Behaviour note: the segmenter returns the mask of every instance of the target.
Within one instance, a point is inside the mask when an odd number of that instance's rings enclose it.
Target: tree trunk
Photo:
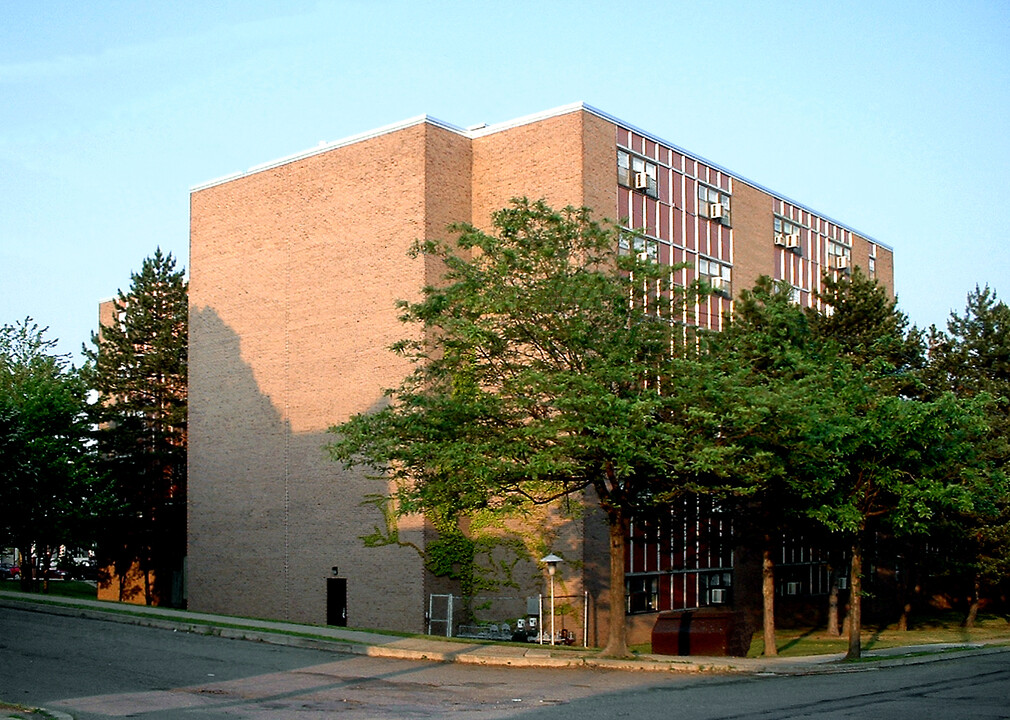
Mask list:
[[[52,560],[52,552],[48,550],[38,557],[39,563],[39,571],[41,574],[41,590],[43,594],[49,594],[49,570]]]
[[[900,632],[907,632],[910,628],[913,605],[913,594],[917,588],[916,570],[918,566],[918,558],[913,555],[914,551],[911,547],[907,550],[903,565],[903,571],[900,575],[901,580],[898,584],[898,589],[900,596],[901,610],[896,629]]]
[[[770,535],[765,535],[762,553],[762,584],[763,626],[764,656],[777,656],[777,645],[776,641],[774,608],[775,604],[775,589],[774,566],[771,547],[771,539]]]
[[[829,576],[830,586],[828,598],[827,626],[826,630],[827,636],[836,638],[840,636],[838,606],[839,593],[838,584],[838,576],[836,572],[833,568],[829,568]]]
[[[19,548],[20,557],[19,564],[21,577],[20,582],[22,591],[31,592],[35,590],[34,586],[33,565],[31,551],[31,546]]]
[[[850,576],[850,594],[849,611],[847,620],[848,634],[848,649],[845,658],[849,660],[861,658],[861,615],[862,549],[860,539],[853,540]]]
[[[605,656],[621,658],[630,656],[627,644],[626,617],[625,608],[626,603],[625,592],[625,547],[628,522],[620,512],[612,511],[608,513],[610,548],[609,624],[607,644],[601,653]]]
[[[963,627],[967,629],[974,628],[980,604],[980,583],[979,576],[976,574],[974,578],[972,595],[968,613],[963,623]]]
[[[909,618],[911,610],[911,603],[906,603],[902,606],[902,610],[897,623],[896,630],[899,632],[907,632],[909,629]]]
[[[150,560],[148,559],[143,568],[144,580],[144,586],[145,606],[152,606],[152,597],[150,575]],[[148,553],[148,558],[150,557],[150,553]]]

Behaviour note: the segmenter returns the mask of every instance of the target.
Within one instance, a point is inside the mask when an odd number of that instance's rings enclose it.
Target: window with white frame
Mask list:
[[[657,164],[623,150],[618,150],[618,182],[622,185],[639,191],[651,197],[658,197],[658,168]]]
[[[659,245],[657,240],[641,234],[630,231],[622,231],[619,236],[619,254],[626,255],[633,251],[637,254],[646,256],[654,262],[658,262],[659,252]]]
[[[775,245],[796,251],[801,251],[800,238],[801,225],[781,217],[776,216],[774,219],[774,239]]]
[[[731,226],[731,198],[729,194],[711,187],[698,184],[698,212],[700,216],[720,221],[722,225]]]
[[[851,248],[845,244],[829,239],[827,243],[827,267],[834,269],[848,271],[851,266]]]
[[[732,271],[731,266],[720,261],[703,257],[698,257],[698,273],[699,279],[709,284],[716,293],[722,294],[727,296],[731,295],[732,285]]]

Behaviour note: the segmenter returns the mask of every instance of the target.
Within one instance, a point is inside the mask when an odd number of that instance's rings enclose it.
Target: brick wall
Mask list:
[[[189,597],[193,609],[316,622],[325,621],[325,578],[335,564],[348,579],[348,611],[350,624],[418,630],[424,618],[417,600],[423,590],[422,566],[415,551],[394,547],[366,549],[359,538],[383,520],[374,508],[361,505],[365,494],[388,489],[357,471],[346,472],[326,457],[327,427],[381,404],[383,389],[397,384],[410,368],[386,349],[409,331],[396,319],[395,299],[417,296],[425,275],[422,261],[407,259],[407,247],[426,232],[425,198],[426,126],[421,124],[197,191],[192,195],[191,262]]]
[[[463,220],[488,229],[491,214],[517,196],[544,199],[556,209],[568,205],[592,207],[596,220],[618,216],[616,149],[618,136],[632,132],[584,109],[470,137],[429,122],[420,122],[194,191],[191,198],[191,239],[189,599],[193,609],[316,622],[325,621],[325,578],[334,564],[348,580],[348,620],[353,625],[421,631],[428,592],[450,592],[447,582],[426,575],[417,552],[399,547],[366,549],[359,538],[384,522],[376,508],[361,504],[366,495],[390,489],[359,471],[344,471],[323,453],[329,426],[382,404],[382,389],[395,386],[411,368],[387,349],[412,330],[398,322],[394,301],[418,298],[423,284],[436,282],[441,270],[436,261],[407,258],[409,245],[423,237],[450,238],[446,225]],[[581,523],[548,514],[512,531],[536,531],[535,523],[546,521],[553,548],[571,562],[562,568],[565,592],[593,594],[591,641],[605,642],[608,538],[604,519],[591,500]],[[776,269],[772,222],[776,198],[741,181],[733,181],[733,289],[735,294]],[[515,568],[521,593],[535,594],[542,588],[542,571],[532,562]],[[401,537],[422,546],[432,533],[420,517],[401,521]],[[675,223],[675,243],[699,250],[698,219]],[[877,247],[877,278],[893,289],[893,260],[890,251]],[[677,168],[683,163],[721,185],[728,179],[675,152],[665,152]],[[866,267],[868,243],[855,237],[852,260]],[[718,256],[728,261],[728,229],[720,228]],[[683,199],[688,213],[696,199],[693,180]],[[720,313],[729,303],[716,299],[711,312]],[[707,234],[704,252],[713,254]]]

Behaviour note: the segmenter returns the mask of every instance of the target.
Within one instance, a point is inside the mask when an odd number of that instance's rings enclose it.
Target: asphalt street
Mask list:
[[[1010,652],[996,652],[901,667],[851,666],[844,672],[793,676],[674,674],[608,670],[487,667],[378,658],[280,646],[0,607],[0,700],[60,710],[82,720],[134,717],[156,720],[179,718],[196,720],[250,718],[527,718],[593,720],[597,718],[641,717],[702,719],[885,718],[889,720],[947,718],[1010,718]]]

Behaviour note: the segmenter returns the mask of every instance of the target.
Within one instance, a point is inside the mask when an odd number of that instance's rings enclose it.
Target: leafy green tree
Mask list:
[[[968,295],[964,315],[952,313],[945,333],[933,329],[930,340],[930,360],[927,376],[930,387],[935,393],[952,392],[962,398],[989,398],[986,413],[989,431],[980,448],[985,468],[973,490],[974,502],[970,511],[949,514],[942,528],[948,560],[953,564],[955,575],[964,574],[971,584],[971,602],[965,622],[969,626],[974,623],[983,591],[996,589],[1010,577],[1010,394],[1010,309],[989,287],[977,288]]]
[[[950,392],[928,400],[921,397],[921,332],[907,329],[907,320],[884,290],[856,269],[851,276],[835,281],[827,278],[820,299],[830,307],[829,313],[810,316],[815,332],[838,344],[841,362],[834,364],[829,391],[833,401],[818,433],[826,458],[821,472],[831,488],[813,515],[830,529],[843,534],[850,542],[850,605],[848,618],[849,658],[861,655],[862,581],[865,552],[871,534],[883,530],[895,535],[927,531],[940,509],[972,506],[970,487],[979,470],[978,441],[986,430],[978,406],[961,402]]]
[[[687,349],[695,347],[690,329],[674,321],[682,314],[683,293],[670,286],[670,271],[649,260],[647,253],[621,251],[620,231],[591,221],[588,209],[554,211],[543,203],[520,200],[493,215],[493,234],[468,225],[455,226],[456,243],[419,242],[414,251],[443,265],[443,282],[425,289],[420,302],[402,302],[403,319],[421,330],[414,338],[397,344],[394,350],[416,362],[416,370],[388,394],[389,406],[374,413],[358,415],[332,430],[338,437],[330,447],[335,460],[377,468],[398,480],[398,513],[425,512],[443,525],[474,511],[511,512],[593,489],[608,521],[610,544],[610,619],[606,655],[627,655],[625,620],[625,541],[631,517],[676,498],[693,467],[686,451],[688,405],[682,396],[695,367]]]
[[[89,545],[95,526],[93,518],[100,495],[89,443],[90,433],[87,411],[87,387],[77,369],[70,365],[66,357],[55,353],[55,342],[45,338],[45,331],[29,318],[22,322],[0,328],[0,492],[4,499],[4,511],[0,520],[0,533],[5,544],[9,543],[18,549],[22,557],[22,583],[27,588],[33,587],[33,572],[47,570],[54,553],[62,546]]]
[[[825,439],[833,457],[825,472],[833,481],[832,493],[815,515],[831,529],[844,534],[851,541],[850,560],[849,658],[860,657],[862,578],[866,547],[873,532],[885,530],[894,535],[928,531],[937,513],[944,508],[971,508],[972,499],[969,489],[978,466],[976,444],[985,431],[978,409],[961,404],[951,393],[929,402],[883,394],[855,372],[846,377],[842,374],[834,388],[838,399],[833,417],[827,420]]]
[[[147,604],[171,597],[172,573],[180,573],[186,546],[186,445],[187,407],[188,285],[172,254],[163,254],[159,247],[153,256],[144,260],[140,272],[132,274],[130,290],[118,292],[113,323],[103,326],[84,350],[92,365],[89,382],[99,393],[99,450],[123,508],[103,545],[121,579],[136,562],[144,578],[144,596]],[[152,574],[159,587],[152,587]]]
[[[710,385],[718,386],[707,396],[717,427],[697,436],[700,444],[724,449],[724,470],[728,475],[722,489],[714,486],[707,491],[725,496],[724,502],[735,508],[735,527],[741,547],[761,549],[761,611],[765,655],[776,655],[775,626],[775,577],[774,554],[785,536],[812,524],[806,514],[813,499],[826,489],[817,468],[822,449],[816,437],[831,399],[826,392],[825,376],[835,358],[833,349],[813,334],[807,314],[791,300],[791,287],[762,276],[754,288],[740,293],[732,320],[720,335],[709,339],[710,350],[705,357]],[[707,452],[701,446],[695,452]]]

